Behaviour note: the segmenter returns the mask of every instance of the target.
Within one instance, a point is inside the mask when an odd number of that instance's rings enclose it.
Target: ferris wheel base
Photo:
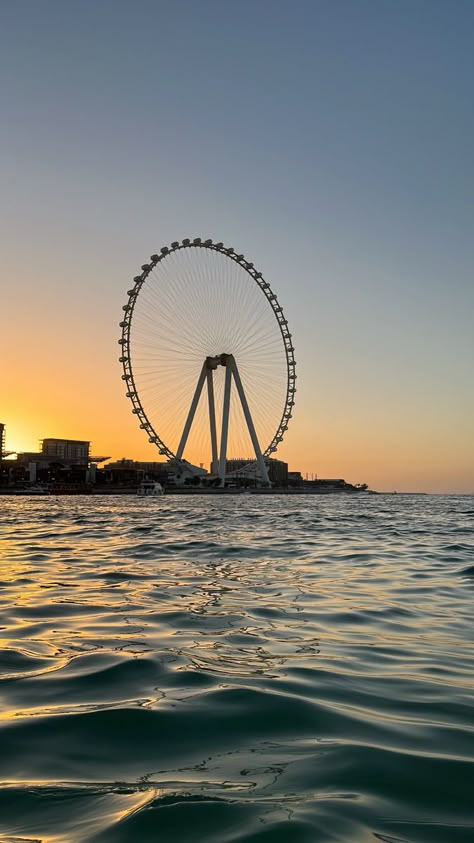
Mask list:
[[[234,382],[243,412],[255,455],[261,487],[271,488],[267,469],[261,449],[235,358],[232,354],[222,354],[211,357],[206,357],[201,370],[176,454],[176,460],[183,461],[184,451],[205,382],[207,383],[209,419],[211,447],[211,474],[219,478],[219,484],[221,488],[225,488],[229,420],[232,382]],[[217,447],[217,436],[213,378],[213,374],[219,364],[226,368],[225,377],[224,394],[219,454]]]

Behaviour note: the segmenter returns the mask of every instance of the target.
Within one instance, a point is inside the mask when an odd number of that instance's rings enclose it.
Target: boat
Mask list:
[[[154,496],[152,497],[164,495],[164,490],[162,486],[158,481],[152,480],[144,479],[138,488],[137,493],[138,496],[145,496],[147,497]]]
[[[13,490],[13,494],[18,495],[36,496],[41,495],[51,495],[50,489],[46,486],[41,484],[34,484],[32,485],[19,488]]]

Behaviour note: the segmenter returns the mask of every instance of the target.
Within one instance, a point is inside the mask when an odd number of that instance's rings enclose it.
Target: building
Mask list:
[[[137,461],[130,459],[122,458],[122,459],[107,463],[107,470],[119,471],[123,470],[148,473],[153,474],[163,473],[166,470],[167,462],[147,461]]]
[[[304,489],[310,492],[314,492],[320,494],[346,492],[362,492],[367,490],[367,484],[351,484],[340,478],[328,478],[326,479],[322,478],[320,479],[303,481],[303,485]]]
[[[136,483],[144,478],[157,480],[167,486],[199,485],[200,478],[206,474],[205,470],[190,463],[185,460],[179,461],[175,459],[164,462],[155,462],[137,461],[123,458],[107,464],[104,470],[106,482],[115,484],[124,485]]]
[[[90,458],[90,441],[51,438],[47,438],[42,440],[41,447],[41,455],[55,461],[62,462],[72,465],[88,465]],[[95,461],[103,461],[103,458]]]
[[[14,481],[23,481],[67,484],[73,483],[77,485],[86,484],[91,485],[96,483],[96,464],[108,460],[107,456],[90,456],[90,441],[53,438],[42,439],[40,452],[29,452],[19,453],[16,460],[12,462],[11,475]]]
[[[3,460],[6,455],[5,444],[5,425],[2,423],[0,423],[0,487],[6,486],[8,484],[9,476],[9,469],[6,462],[4,464]]]
[[[288,474],[288,484],[290,487],[299,488],[303,486],[303,478],[301,472],[297,471],[289,471]]]
[[[329,478],[325,479],[321,478],[320,479],[310,480],[306,480],[304,483],[305,486],[316,488],[321,491],[338,491],[346,489],[351,484],[347,484],[345,480],[341,478],[333,479]]]
[[[166,468],[168,473],[167,482],[169,486],[175,486],[200,485],[201,481],[205,478],[207,472],[204,468],[196,466],[186,460],[169,459],[166,464]]]
[[[226,479],[229,483],[234,481],[239,485],[255,485],[260,478],[257,463],[255,459],[245,458],[235,458],[226,460]],[[266,458],[265,462],[267,469],[270,482],[274,487],[286,487],[288,484],[288,464],[280,460],[272,458]]]
[[[41,441],[41,452],[25,452],[17,454],[17,464],[26,466],[35,464],[38,470],[53,467],[69,468],[76,467],[88,468],[90,462],[100,462],[108,458],[106,457],[90,457],[89,451],[91,446],[89,441],[48,438]]]
[[[135,486],[145,477],[151,479],[158,480],[163,483],[166,481],[167,473],[166,462],[145,462],[122,458],[122,459],[108,463],[100,473],[104,478],[106,483],[121,486]]]

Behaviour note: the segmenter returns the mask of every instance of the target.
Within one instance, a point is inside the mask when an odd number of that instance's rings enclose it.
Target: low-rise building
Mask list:
[[[301,472],[297,471],[288,471],[288,484],[290,487],[297,488],[302,487],[304,482]]]
[[[41,444],[41,454],[45,457],[66,463],[70,465],[74,464],[79,465],[88,465],[90,458],[90,441],[53,438],[44,438]]]
[[[226,480],[229,482],[235,482],[239,485],[251,484],[255,485],[260,476],[258,466],[255,459],[245,458],[231,458],[226,461]],[[286,487],[288,484],[288,463],[274,458],[265,458],[265,462],[267,469],[270,482],[274,487]]]
[[[136,485],[145,478],[153,479],[162,482],[166,481],[168,473],[165,462],[151,461],[139,461],[123,458],[109,463],[108,463],[100,473],[103,477],[105,483],[123,486]]]
[[[17,459],[13,461],[10,474],[14,482],[21,481],[35,482],[39,479],[43,482],[58,484],[86,484],[93,485],[96,481],[96,464],[106,461],[108,456],[90,456],[90,442],[85,440],[76,440],[53,438],[44,438],[41,443],[41,452],[23,452],[17,454]]]

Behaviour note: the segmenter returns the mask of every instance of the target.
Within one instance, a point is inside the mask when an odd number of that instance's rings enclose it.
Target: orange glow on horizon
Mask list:
[[[474,458],[470,414],[452,402],[437,403],[435,412],[421,391],[396,394],[382,401],[375,383],[348,384],[341,390],[336,378],[320,382],[317,394],[311,387],[312,372],[302,364],[299,368],[298,391],[294,415],[284,441],[275,456],[288,462],[289,469],[323,477],[341,477],[352,483],[367,483],[371,489],[382,490],[473,493],[474,489]],[[151,461],[163,459],[138,425],[125,394],[118,357],[117,332],[111,324],[104,333],[96,332],[84,338],[82,315],[78,325],[70,326],[60,323],[46,347],[27,337],[15,360],[15,368],[6,371],[0,421],[6,424],[6,449],[36,452],[40,440],[47,437],[58,437],[91,440],[91,454],[109,455],[113,459],[127,458]],[[193,454],[185,454],[186,458],[193,462]]]
[[[393,430],[379,432],[377,436],[368,434],[363,425],[357,427],[353,420],[340,423],[339,429],[326,428],[321,420],[317,428],[295,415],[285,441],[274,457],[287,461],[291,470],[320,477],[341,477],[352,483],[366,483],[373,489],[387,491],[473,492],[474,486],[472,469],[466,461],[462,441],[451,440],[449,450],[443,450],[442,443],[427,437],[423,443],[408,440],[400,433],[396,439]],[[139,429],[135,417],[130,414],[127,400],[120,396],[120,381],[103,400],[100,413],[91,414],[89,405],[85,405],[80,414],[76,405],[71,413],[65,406],[56,417],[44,407],[37,407],[37,415],[33,416],[31,406],[25,406],[28,418],[11,405],[4,408],[2,421],[6,423],[6,450],[37,452],[41,438],[53,437],[91,440],[91,453],[109,455],[113,460],[123,458],[151,461],[164,461],[155,446],[149,444],[145,432]],[[109,401],[112,405],[109,412],[105,412],[105,406]],[[193,456],[190,452],[186,457],[193,463]]]

